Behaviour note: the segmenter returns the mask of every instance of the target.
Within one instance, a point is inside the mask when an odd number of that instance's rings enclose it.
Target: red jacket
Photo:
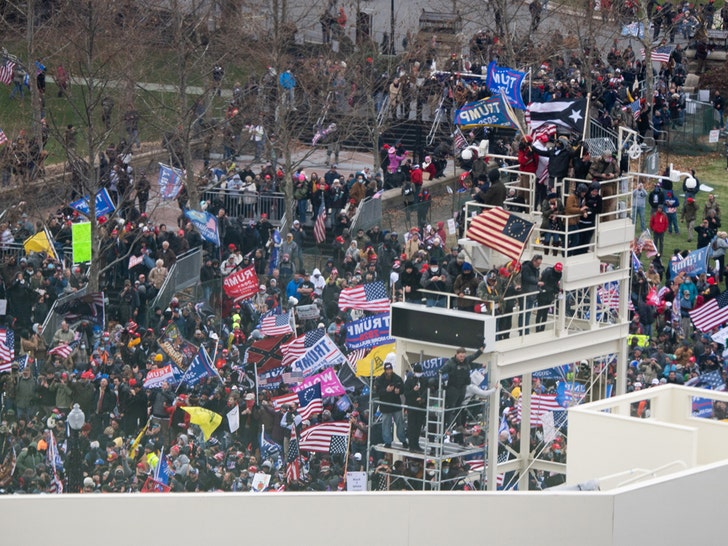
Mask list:
[[[655,233],[665,233],[668,228],[668,220],[667,215],[663,212],[658,211],[652,214],[650,220],[650,229]]]
[[[422,186],[423,182],[423,171],[419,168],[415,169],[413,169],[410,173],[410,178],[412,183],[416,186]]]
[[[517,158],[519,166],[519,170],[523,172],[530,173],[536,173],[538,166],[539,161],[538,156],[532,149],[530,151],[520,150],[518,151]]]

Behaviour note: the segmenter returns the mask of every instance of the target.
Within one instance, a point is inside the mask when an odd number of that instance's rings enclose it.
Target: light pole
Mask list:
[[[69,448],[67,460],[67,491],[70,493],[80,493],[82,481],[81,455],[79,445],[79,433],[85,423],[85,415],[76,402],[66,418],[70,429],[70,435],[68,445]]]
[[[394,56],[395,52],[395,0],[390,0],[390,32],[389,41],[390,39],[389,47],[390,49],[389,54]]]

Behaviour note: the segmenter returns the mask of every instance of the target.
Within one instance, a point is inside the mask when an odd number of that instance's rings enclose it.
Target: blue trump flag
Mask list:
[[[710,245],[690,252],[686,258],[682,260],[674,262],[670,262],[670,268],[671,278],[673,278],[680,273],[684,271],[689,276],[697,276],[707,271],[706,267]]]
[[[116,207],[107,189],[103,188],[96,194],[95,207],[95,213],[97,218],[100,216],[108,214],[114,211]],[[89,200],[88,195],[69,204],[70,207],[78,211],[88,217],[90,213]]]
[[[178,169],[159,163],[160,170],[159,171],[158,182],[160,189],[160,193],[163,200],[168,200],[175,199],[179,193],[181,189],[183,177],[183,172]]]
[[[526,107],[523,101],[521,94],[521,86],[526,75],[526,73],[506,67],[498,67],[494,60],[488,65],[487,78],[487,86],[494,95],[500,95],[501,90],[505,91],[505,96],[511,106],[525,111]]]
[[[190,386],[194,386],[201,380],[206,377],[216,377],[220,379],[218,372],[212,365],[205,349],[203,345],[200,349],[190,365],[185,372],[180,381]]]
[[[502,96],[500,94],[485,99],[465,104],[455,112],[454,123],[461,127],[491,126],[506,127],[516,129],[517,127],[510,117],[506,109]]]
[[[205,211],[198,211],[190,209],[186,209],[184,213],[198,231],[203,239],[217,246],[220,246],[220,241],[219,237],[218,224],[217,220],[215,216]]]

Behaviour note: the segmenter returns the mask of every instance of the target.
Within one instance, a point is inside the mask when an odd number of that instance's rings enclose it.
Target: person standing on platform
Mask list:
[[[467,387],[470,383],[470,370],[474,368],[481,367],[485,368],[485,366],[474,362],[485,350],[485,342],[481,347],[469,356],[466,356],[466,351],[464,347],[458,348],[455,355],[447,361],[439,371],[441,375],[447,374],[448,376],[445,400],[446,414],[446,427],[452,425],[455,419],[456,408],[463,405]],[[461,412],[457,417],[458,425],[464,424],[464,413]]]
[[[404,421],[401,407],[402,403],[401,396],[404,392],[404,384],[400,376],[394,373],[393,364],[396,359],[396,353],[390,353],[385,357],[384,372],[374,381],[374,390],[379,399],[380,404],[379,409],[382,415],[382,437],[385,448],[390,448],[393,440],[394,431],[393,429],[395,424],[398,439],[402,442],[404,448],[408,449],[409,445],[406,438]]]
[[[410,450],[414,452],[422,452],[423,450],[419,444],[420,437],[425,423],[426,415],[425,410],[427,402],[427,393],[428,381],[424,376],[421,364],[415,363],[412,369],[413,373],[405,381],[404,388],[405,402],[407,406],[407,436]]]

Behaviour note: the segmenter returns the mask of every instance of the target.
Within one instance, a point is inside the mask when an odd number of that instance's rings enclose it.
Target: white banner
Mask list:
[[[230,431],[231,433],[235,433],[239,429],[240,425],[239,420],[240,422],[240,415],[239,406],[235,405],[227,414],[227,417],[229,425]]]
[[[332,340],[326,335],[323,337],[307,350],[304,356],[293,362],[291,366],[293,372],[300,371],[305,377],[316,372],[320,369],[329,366],[333,366],[345,361],[345,357]]]

